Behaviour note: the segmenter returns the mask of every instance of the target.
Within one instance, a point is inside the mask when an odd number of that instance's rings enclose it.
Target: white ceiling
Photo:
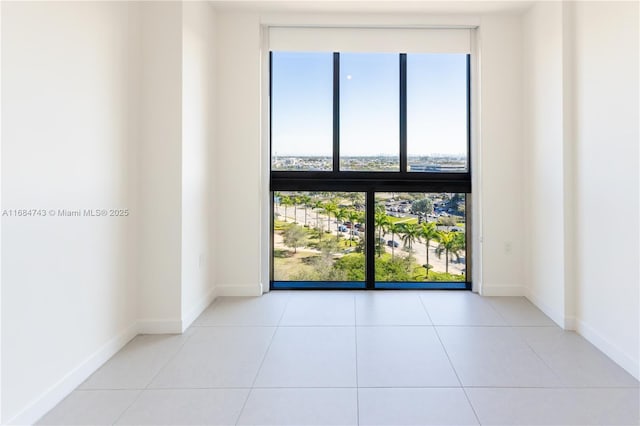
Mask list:
[[[398,13],[422,13],[443,15],[448,14],[490,14],[501,13],[518,14],[528,9],[535,2],[524,0],[487,1],[481,0],[451,1],[407,0],[396,1],[380,0],[350,0],[346,1],[326,0],[291,0],[287,1],[255,0],[229,0],[223,1],[209,0],[217,9],[225,10],[263,12],[308,13]]]

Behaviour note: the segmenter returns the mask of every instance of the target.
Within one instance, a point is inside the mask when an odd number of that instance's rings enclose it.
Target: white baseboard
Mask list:
[[[575,331],[577,327],[577,319],[573,316],[565,316],[564,325],[564,329],[568,331]]]
[[[262,284],[257,284],[253,285],[216,285],[216,292],[217,296],[261,296],[263,292]]]
[[[564,312],[559,312],[553,309],[543,302],[540,297],[533,293],[530,289],[526,288],[525,291],[525,297],[533,304],[555,322],[557,325],[566,330],[573,330],[573,328],[567,328],[567,319],[564,314]]]
[[[138,320],[137,325],[137,329],[139,334],[181,334],[183,330],[182,327],[182,320],[179,319],[175,320],[149,319],[142,320]]]
[[[183,320],[165,320],[151,319],[139,320],[117,335],[67,374],[63,378],[40,395],[25,408],[6,423],[10,425],[18,425],[33,424],[65,398],[83,382],[138,334],[180,334],[209,306],[216,296],[216,292],[214,288],[210,293],[192,308]],[[227,292],[228,295],[245,295],[249,296],[256,295],[257,289],[248,286],[240,287],[240,291]]]
[[[494,285],[488,285],[484,284],[480,290],[480,294],[483,296],[525,296],[525,291],[524,287],[520,286]]]
[[[87,358],[55,384],[45,391],[18,414],[8,421],[6,424],[13,425],[18,425],[33,424],[37,421],[66,397],[109,359],[114,355],[132,339],[138,334],[137,323],[134,323],[105,344],[99,349]]]
[[[193,305],[186,315],[183,315],[182,326],[183,333],[207,307],[215,300],[216,296],[216,289],[212,288],[208,294],[198,302]]]
[[[640,360],[635,359],[626,353],[617,346],[611,342],[600,333],[580,319],[575,319],[575,329],[577,333],[581,335],[609,357],[638,380],[640,380]]]

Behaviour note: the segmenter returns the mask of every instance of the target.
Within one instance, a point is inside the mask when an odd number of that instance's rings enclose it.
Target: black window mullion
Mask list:
[[[338,173],[340,168],[340,54],[334,51],[333,56],[333,173]]]
[[[375,289],[375,260],[376,256],[375,249],[376,244],[375,235],[375,192],[369,189],[366,193],[366,213],[365,230],[366,240],[365,271],[366,289]]]
[[[470,178],[471,174],[471,57],[468,53],[466,58],[467,62],[467,85],[466,89],[467,93],[467,118],[466,122],[467,128],[467,173]]]
[[[399,162],[400,172],[402,175],[408,171],[407,164],[407,54],[399,54],[400,77],[399,99],[400,129],[400,150],[399,148],[400,156]]]
[[[269,53],[269,107],[269,166],[270,174],[273,174],[273,163],[272,140],[272,122],[273,100],[272,102],[273,95],[272,91],[273,83],[273,53],[271,50]]]

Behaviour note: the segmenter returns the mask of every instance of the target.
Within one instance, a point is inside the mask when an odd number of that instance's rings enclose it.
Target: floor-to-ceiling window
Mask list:
[[[470,147],[470,52],[442,52],[368,51],[279,50],[274,47],[270,53],[270,125],[272,216],[271,288],[435,288],[470,289],[469,230],[471,180]]]

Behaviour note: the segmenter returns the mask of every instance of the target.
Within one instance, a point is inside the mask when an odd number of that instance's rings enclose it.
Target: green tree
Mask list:
[[[457,214],[464,214],[465,210],[465,195],[461,193],[455,193],[452,197],[450,201],[450,205],[454,210]]]
[[[289,196],[283,195],[282,195],[280,199],[280,204],[285,207],[284,221],[287,222],[287,209],[288,207],[293,205],[293,202]]]
[[[347,281],[365,281],[365,257],[363,253],[352,253],[344,256],[335,262],[335,268],[345,272]]]
[[[294,253],[297,253],[297,248],[303,246],[306,240],[307,233],[306,233],[305,229],[295,225],[293,225],[288,227],[284,230],[283,235],[283,240],[285,245],[294,249]]]
[[[358,212],[354,210],[349,210],[348,209],[346,218],[352,223],[352,225],[359,221],[361,216],[362,215]],[[352,245],[353,241],[353,232],[350,232],[350,245]]]
[[[395,258],[395,259],[384,256],[376,261],[375,270],[375,277],[376,281],[385,281],[387,282],[392,281],[402,282],[411,281],[411,271],[412,261],[407,258]]]
[[[375,226],[378,232],[378,238],[376,244],[378,251],[378,257],[381,257],[383,250],[383,242],[382,237],[383,233],[391,223],[387,214],[382,206],[378,206],[382,208],[376,208],[375,217]]]
[[[336,217],[336,222],[340,223],[339,222],[344,220],[347,216],[347,210],[342,208],[338,208],[334,213],[335,219]],[[339,240],[339,229],[337,225],[336,228],[336,239]]]
[[[457,222],[456,218],[453,216],[440,216],[438,219],[438,225],[447,226],[455,226]]]
[[[420,230],[417,224],[413,223],[401,223],[400,227],[402,235],[400,237],[403,242],[404,247],[408,249],[409,252],[412,252],[414,243],[420,240]]]
[[[449,271],[449,265],[450,255],[454,254],[459,257],[460,241],[458,237],[456,237],[457,232],[443,232],[439,231],[438,234],[439,245],[437,247],[435,251],[438,257],[441,258],[442,253],[445,252],[445,271],[448,275]]]
[[[465,250],[466,248],[466,242],[465,233],[463,232],[454,232],[455,236],[454,238],[455,240],[455,249],[453,252],[456,256],[458,263],[460,260],[460,252]]]
[[[312,209],[314,209],[316,214],[316,227],[319,233],[319,239],[321,242],[322,238],[323,228],[321,221],[319,219],[319,213],[323,208],[323,202],[320,200],[314,200],[311,204]]]
[[[293,223],[297,223],[297,207],[299,203],[300,205],[300,197],[298,196],[292,196],[291,199],[294,209],[294,218]]]
[[[415,213],[432,214],[433,212],[433,203],[431,199],[429,198],[423,198],[412,203],[412,211]]]
[[[301,195],[301,202],[304,207],[304,226],[307,227],[308,225],[307,214],[308,216],[308,209],[313,206],[311,197],[307,195],[303,195],[302,197]]]
[[[391,242],[392,252],[392,260],[395,256],[395,239],[394,239],[396,234],[401,234],[403,231],[403,227],[398,223],[391,223],[388,225],[388,229],[392,236]]]
[[[345,198],[349,199],[354,207],[357,209],[363,206],[364,206],[364,194],[360,192],[350,192],[346,194]]]
[[[426,262],[425,266],[426,270],[425,280],[428,280],[429,270],[430,266],[429,261],[429,254],[430,242],[438,239],[438,232],[435,223],[431,222],[423,222],[420,227],[420,237],[424,240],[426,248]]]
[[[332,200],[328,202],[324,203],[323,208],[327,215],[327,221],[328,229],[330,232],[330,226],[331,214],[335,214],[338,208],[337,203]]]

